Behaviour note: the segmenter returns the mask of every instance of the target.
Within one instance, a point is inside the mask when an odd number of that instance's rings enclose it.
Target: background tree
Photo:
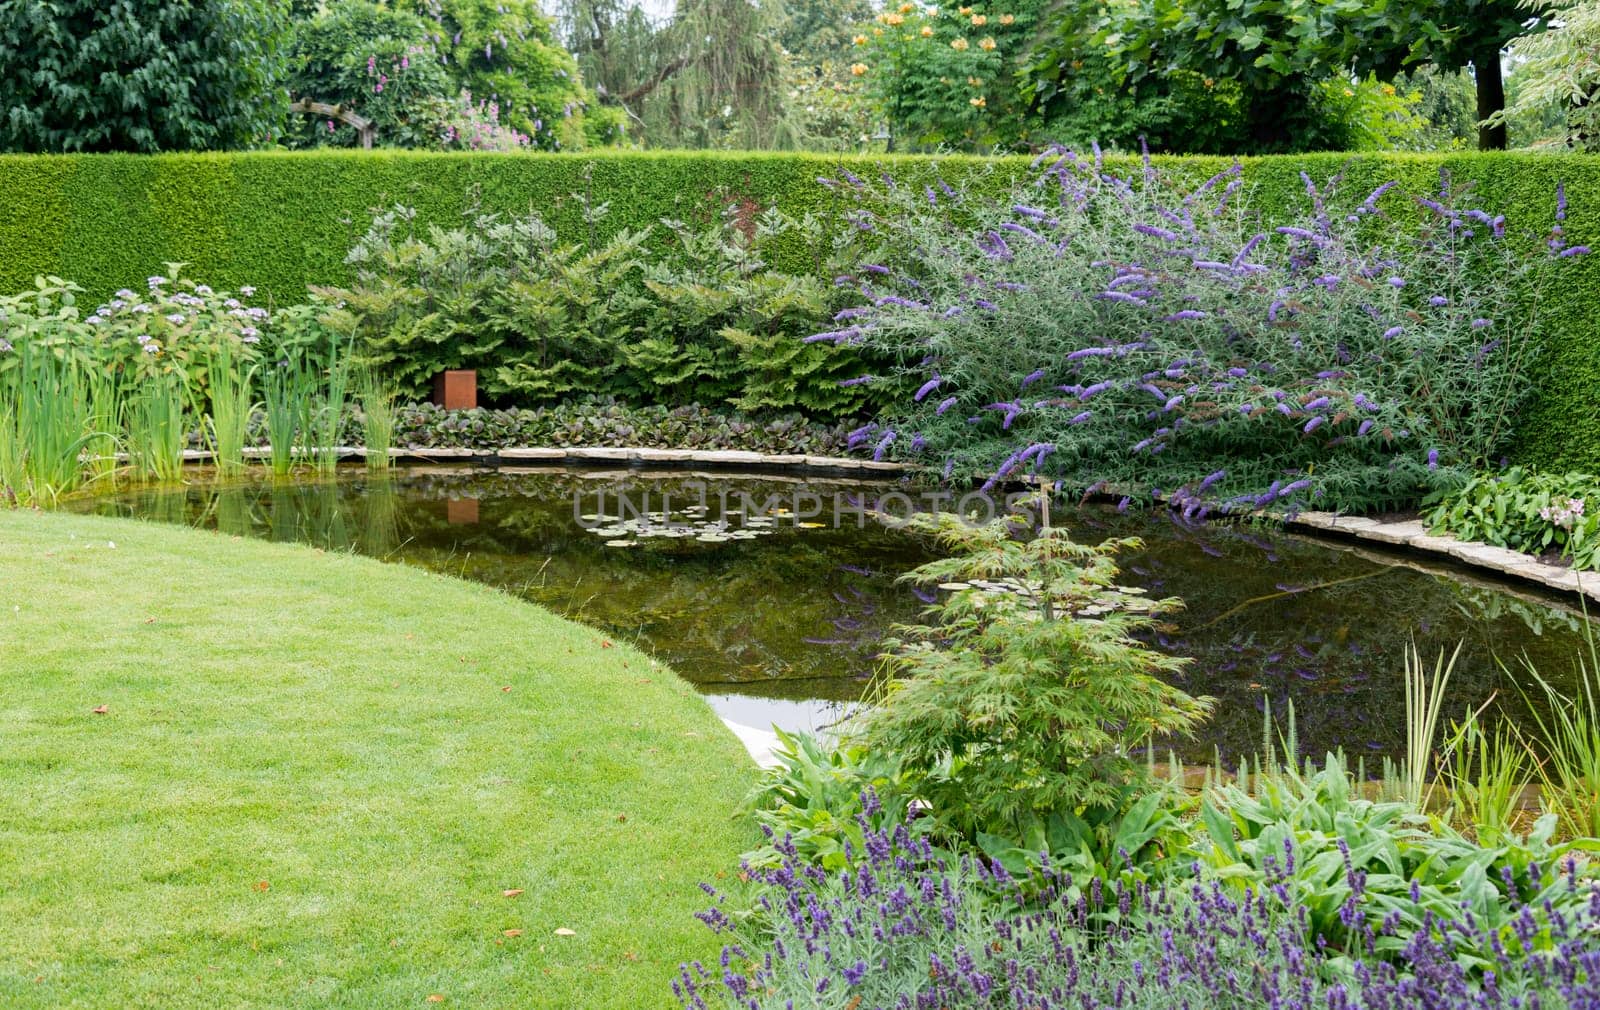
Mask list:
[[[435,26],[417,15],[361,0],[348,0],[297,26],[290,55],[287,85],[293,99],[307,98],[344,106],[374,121],[380,144],[413,147],[440,146],[447,126],[443,108],[455,98],[456,89],[434,43]],[[304,117],[287,128],[284,141],[293,147],[358,145],[356,131],[341,123]]]
[[[1534,0],[1529,11],[1550,22],[1550,30],[1513,40],[1510,50],[1514,68],[1511,100],[1496,120],[1508,128],[1518,128],[1534,137],[1554,135],[1567,144],[1585,151],[1600,151],[1600,3],[1593,0]]]
[[[783,11],[775,0],[679,0],[671,18],[656,25],[637,4],[622,5],[611,0],[573,0],[563,12],[563,21],[572,27],[571,44],[593,74],[603,100],[623,108],[647,147],[739,147],[757,149],[787,149],[801,146],[803,132],[788,110],[784,53],[777,41]]]
[[[418,13],[436,24],[434,40],[456,85],[485,111],[492,102],[502,123],[531,136],[534,146],[551,149],[572,149],[620,141],[623,130],[622,116],[599,109],[594,95],[585,87],[576,59],[555,37],[553,22],[541,12],[536,0],[408,0]]]
[[[1510,0],[1395,0],[1381,5],[1358,0],[1126,0],[1092,7],[1072,0],[1057,7],[1052,25],[1031,59],[1032,91],[1048,100],[1058,88],[1071,62],[1085,52],[1103,53],[1112,61],[1117,86],[1127,88],[1162,79],[1177,68],[1241,84],[1249,135],[1256,151],[1283,151],[1341,147],[1344,136],[1324,128],[1329,116],[1316,89],[1320,82],[1365,79],[1369,74],[1388,84],[1406,69],[1432,63],[1444,70],[1473,66],[1479,119],[1488,119],[1505,104],[1499,54],[1509,40],[1528,30],[1527,15]],[[1486,125],[1479,134],[1479,147],[1505,147],[1504,130]]]
[[[123,0],[112,5],[96,0],[54,0],[50,2],[0,2],[0,107],[0,150],[36,152],[236,149],[262,142],[281,125],[287,100],[281,81],[287,10],[274,0]]]
[[[802,66],[817,66],[829,61],[836,61],[845,55],[856,26],[870,21],[876,12],[870,0],[786,0],[778,26],[777,41]]]

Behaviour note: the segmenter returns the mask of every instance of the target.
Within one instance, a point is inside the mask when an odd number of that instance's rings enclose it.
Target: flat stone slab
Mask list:
[[[723,722],[744,745],[757,765],[763,768],[774,768],[780,763],[774,753],[780,742],[773,732],[743,725],[724,718]]]
[[[1361,532],[1361,537],[1388,544],[1403,545],[1409,544],[1417,538],[1427,535],[1427,530],[1420,521],[1407,521],[1403,522],[1377,524],[1372,528]]]
[[[602,447],[573,447],[567,450],[567,457],[574,459],[587,459],[612,461],[633,459],[637,450],[626,448]]]
[[[805,456],[805,465],[813,467],[852,470],[864,470],[863,461],[849,458],[809,455]]]
[[[696,451],[692,454],[691,459],[698,462],[720,464],[759,464],[764,462],[769,458],[760,453],[750,451],[728,450],[714,450],[710,451]]]
[[[638,460],[652,462],[684,462],[693,460],[695,456],[694,451],[690,450],[651,448],[641,448],[636,451]]]
[[[410,447],[405,450],[405,456],[426,459],[457,459],[472,458],[479,453],[475,450],[467,449],[416,447]]]
[[[563,448],[540,448],[528,447],[526,448],[509,448],[500,450],[498,454],[502,459],[561,460],[567,459],[568,451]]]

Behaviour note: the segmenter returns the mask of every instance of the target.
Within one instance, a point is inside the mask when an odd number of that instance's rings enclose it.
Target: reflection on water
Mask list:
[[[281,483],[264,478],[133,491],[84,503],[88,511],[215,528],[225,533],[353,551],[495,585],[641,645],[699,686],[723,714],[743,723],[803,728],[825,724],[859,696],[879,642],[893,623],[913,619],[923,604],[894,578],[932,555],[925,542],[845,513],[836,528],[831,508],[809,517],[784,504],[803,494],[828,502],[872,500],[886,485],[638,472],[417,470],[374,479],[361,472]],[[1465,641],[1446,712],[1455,715],[1490,698],[1520,718],[1519,678],[1499,667],[1496,653],[1514,670],[1524,653],[1555,683],[1568,683],[1582,639],[1582,618],[1550,596],[1479,582],[1460,570],[1428,569],[1375,553],[1242,526],[1184,526],[1165,516],[1122,515],[1093,506],[1056,513],[1083,540],[1137,534],[1146,544],[1123,558],[1125,582],[1186,603],[1152,644],[1193,659],[1181,682],[1189,691],[1217,698],[1217,712],[1198,740],[1179,742],[1179,753],[1194,761],[1255,751],[1261,742],[1263,706],[1296,710],[1301,749],[1314,754],[1340,744],[1357,754],[1395,753],[1403,742],[1402,654],[1413,637],[1426,656]],[[618,517],[618,495],[640,509]]]

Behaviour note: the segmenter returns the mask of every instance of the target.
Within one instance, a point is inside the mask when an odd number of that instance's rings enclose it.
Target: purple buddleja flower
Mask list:
[[[851,387],[869,384],[876,381],[875,377],[869,374],[846,380],[841,380],[838,384],[842,387]]]
[[[1013,212],[1025,217],[1038,221],[1046,221],[1050,220],[1050,216],[1047,212],[1037,208],[1020,204],[1012,206]]]
[[[863,327],[853,326],[846,329],[825,332],[811,335],[803,338],[803,343],[831,342],[836,343],[853,341],[863,333]]]
[[[1386,283],[1392,287],[1398,289],[1406,287],[1406,281],[1402,278],[1397,276],[1393,276],[1388,278]]]
[[[1430,449],[1427,454],[1427,468],[1430,470],[1437,470],[1439,463],[1439,449]]]
[[[1092,411],[1082,411],[1069,419],[1068,423],[1074,425],[1079,425],[1088,422],[1092,417]]]
[[[1564,182],[1558,182],[1556,190],[1556,200],[1557,198],[1555,217],[1556,221],[1562,221],[1566,219],[1567,201]]]
[[[1025,409],[1021,403],[1014,401],[990,403],[983,409],[999,411],[1004,413],[1002,425],[1002,430],[1009,430],[1013,422]]]
[[[1325,240],[1320,236],[1309,230],[1294,226],[1279,226],[1274,230],[1280,234],[1324,245]]]
[[[1113,290],[1108,290],[1093,296],[1100,300],[1120,302],[1142,306],[1149,304],[1146,300],[1131,293]]]
[[[861,265],[861,269],[869,273],[883,275],[887,275],[891,274],[891,270],[886,266],[878,264],[873,264],[870,263]]]
[[[1386,193],[1397,185],[1397,181],[1392,180],[1382,184],[1370,194],[1360,205],[1360,209],[1368,213],[1377,212],[1376,202]]]
[[[884,435],[878,442],[875,448],[873,456],[874,461],[882,461],[889,447],[896,440],[896,432],[889,430]]]
[[[1037,242],[1046,243],[1050,241],[1031,229],[1021,224],[1014,222],[1004,222],[999,227],[1004,230],[1029,238]]]
[[[1169,242],[1176,242],[1181,238],[1176,232],[1150,224],[1138,223],[1132,226],[1134,231]]]
[[[1590,247],[1583,245],[1578,245],[1563,249],[1557,254],[1561,258],[1568,258],[1576,256],[1585,255],[1590,252]]]
[[[936,410],[936,415],[943,415],[959,401],[957,397],[952,396],[940,402]]]
[[[933,392],[937,390],[942,381],[941,377],[936,376],[923,384],[917,391],[914,397],[914,401],[920,402]]]
[[[1430,305],[1434,307],[1443,307],[1449,305],[1450,301],[1446,296],[1436,295],[1428,299]]]
[[[1404,327],[1396,325],[1386,330],[1382,335],[1385,340],[1392,340],[1400,336],[1404,331]]]
[[[1045,369],[1039,369],[1030,373],[1021,380],[1020,387],[1025,388],[1035,382],[1043,378],[1045,374]]]
[[[1303,427],[1303,432],[1308,434],[1314,431],[1326,421],[1325,417],[1319,415],[1311,418]]]
[[[1470,326],[1474,329],[1480,329],[1487,328],[1493,325],[1492,320],[1485,318],[1478,318],[1471,321]]]

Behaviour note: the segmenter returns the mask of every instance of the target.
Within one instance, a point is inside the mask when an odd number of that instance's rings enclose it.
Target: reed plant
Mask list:
[[[80,455],[87,481],[93,482],[113,478],[119,466],[118,453],[124,421],[125,392],[119,376],[108,369],[91,372],[87,383],[89,402],[91,431]]]
[[[1558,690],[1525,655],[1522,660],[1523,668],[1537,686],[1539,697],[1525,698],[1532,713],[1532,742],[1544,809],[1557,815],[1563,830],[1577,837],[1600,837],[1600,651],[1591,625],[1587,632],[1587,657],[1580,654],[1577,661],[1576,690],[1568,694]]]
[[[181,375],[170,373],[147,379],[129,400],[127,412],[127,443],[131,466],[138,476],[164,482],[181,480],[186,431],[185,420],[186,385]]]
[[[1469,832],[1482,844],[1494,845],[1513,834],[1524,788],[1533,776],[1527,746],[1509,723],[1488,728],[1482,718],[1484,707],[1453,724],[1443,746],[1439,767],[1439,779],[1449,798],[1443,819]]]
[[[286,476],[292,469],[297,448],[303,446],[307,437],[306,426],[315,380],[314,374],[297,358],[284,358],[266,370],[263,377],[264,408],[272,471],[277,476]]]
[[[1406,653],[1404,674],[1405,682],[1406,748],[1401,772],[1405,787],[1404,800],[1417,809],[1427,809],[1431,792],[1429,771],[1434,765],[1434,745],[1446,691],[1462,647],[1460,642],[1447,660],[1442,650],[1430,671],[1413,642]]]
[[[390,467],[390,450],[393,446],[397,416],[395,387],[373,366],[364,366],[357,372],[355,382],[357,398],[361,409],[366,463],[369,469],[384,470]]]
[[[235,476],[244,470],[243,452],[248,436],[248,427],[255,405],[253,394],[254,367],[236,355],[227,342],[220,344],[210,363],[210,445],[219,472],[224,476]]]
[[[321,384],[320,395],[313,402],[313,408],[308,417],[311,456],[318,471],[330,473],[336,468],[339,456],[338,449],[344,411],[348,397],[351,373],[348,359],[342,354],[339,340],[336,334],[330,338],[326,372]]]
[[[8,497],[22,504],[48,503],[80,486],[84,478],[79,456],[91,438],[91,413],[85,376],[74,364],[49,352],[23,345],[19,367],[11,373],[6,422],[0,428],[0,439],[8,443],[0,455]]]

